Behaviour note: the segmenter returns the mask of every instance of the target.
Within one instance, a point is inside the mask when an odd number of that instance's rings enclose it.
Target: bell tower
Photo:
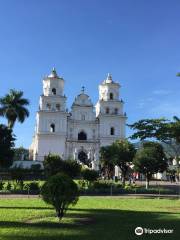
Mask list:
[[[124,103],[122,99],[120,99],[119,88],[120,90],[120,85],[118,82],[114,82],[112,78],[111,74],[108,74],[106,79],[99,85],[99,99],[96,105],[96,116],[99,120],[100,126],[100,133],[101,145],[109,145],[116,140],[125,138],[125,128],[126,116],[123,110],[123,107]]]
[[[67,118],[68,114],[66,110],[66,97],[64,94],[64,79],[61,77],[59,77],[54,67],[50,74],[43,79],[43,93],[40,97],[39,104],[39,109],[36,116],[36,124],[34,141],[33,146],[33,155],[34,160],[44,160],[44,156],[51,152],[55,153],[61,156],[65,154],[65,144],[67,124]]]

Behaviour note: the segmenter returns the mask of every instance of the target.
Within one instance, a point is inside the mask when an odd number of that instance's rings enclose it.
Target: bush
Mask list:
[[[49,154],[50,155],[46,156],[43,165],[44,163],[44,168],[46,176],[49,177],[54,175],[60,172],[64,172],[67,175],[73,178],[74,178],[80,175],[81,169],[81,165],[76,162],[77,161],[71,160],[63,160],[59,157],[61,156]]]
[[[84,180],[91,182],[96,181],[98,177],[98,172],[94,170],[88,169],[83,169],[82,172],[82,176]]]
[[[61,156],[50,154],[49,153],[47,157],[46,155],[43,163],[44,167],[45,175],[48,177],[52,176],[58,173],[58,172],[62,172],[64,164],[64,161],[59,157]]]
[[[67,175],[63,173],[58,173],[47,180],[42,187],[41,192],[42,197],[45,202],[52,205],[55,208],[57,216],[59,220],[63,217],[65,212],[70,204],[76,204],[78,200],[78,194],[79,196],[78,188],[75,182]]]
[[[40,187],[38,182],[31,182],[27,184],[26,184],[24,188],[30,192],[34,192],[39,193],[40,191]]]
[[[5,183],[1,181],[0,182],[0,190],[3,190],[4,189],[4,185]]]
[[[10,191],[12,189],[12,185],[9,181],[6,186],[6,190]]]
[[[73,178],[80,176],[81,170],[81,165],[76,162],[78,161],[72,160],[68,159],[70,160],[66,160],[65,159],[64,164],[62,171],[66,174]]]

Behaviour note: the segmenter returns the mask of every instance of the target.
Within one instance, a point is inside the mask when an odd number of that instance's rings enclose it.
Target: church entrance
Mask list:
[[[88,159],[88,158],[87,154],[83,151],[80,151],[78,154],[78,160],[85,165],[89,166],[90,162]]]

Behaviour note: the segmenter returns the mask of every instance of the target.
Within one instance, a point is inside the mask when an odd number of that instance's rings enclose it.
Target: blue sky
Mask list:
[[[180,116],[180,78],[175,77],[180,68],[180,0],[174,0],[100,0],[33,0],[29,1],[21,0],[7,0],[0,3],[0,96],[4,95],[12,88],[24,91],[24,96],[30,100],[30,116],[22,125],[17,122],[14,131],[17,137],[16,145],[26,147],[30,145],[34,129],[36,111],[38,107],[39,96],[42,92],[42,79],[54,66],[61,77],[62,75],[66,81],[65,88],[65,93],[68,97],[67,106],[70,107],[74,98],[80,91],[82,85],[84,85],[93,102],[96,103],[98,96],[98,85],[106,76],[108,72],[112,73],[113,79],[122,85],[121,96],[125,102],[125,110],[128,116],[128,123],[132,123],[137,120],[142,118],[163,117],[170,118],[174,115]],[[1,117],[0,122],[5,122]],[[131,133],[127,128],[127,134]]]

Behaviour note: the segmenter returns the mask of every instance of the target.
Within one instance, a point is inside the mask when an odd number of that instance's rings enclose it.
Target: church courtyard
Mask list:
[[[54,209],[47,205],[40,199],[7,199],[0,199],[0,240],[10,240],[14,239],[19,240],[50,240],[54,239],[69,240],[97,240],[101,239],[106,240],[112,239],[117,240],[146,239],[179,239],[180,231],[178,227],[180,219],[180,209],[179,200],[157,199],[133,199],[127,198],[123,199],[116,197],[80,197],[79,201],[76,206],[72,206],[60,223],[55,216]],[[168,229],[173,230],[173,233],[159,234],[144,234],[140,236],[135,235],[135,227],[140,227],[148,229]]]

